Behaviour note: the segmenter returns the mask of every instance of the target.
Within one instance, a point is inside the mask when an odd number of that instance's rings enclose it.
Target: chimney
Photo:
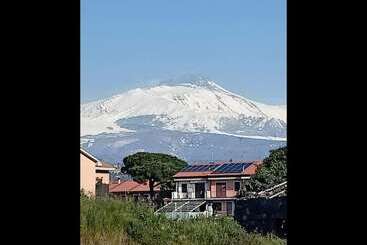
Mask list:
[[[121,180],[119,176],[118,178],[118,184],[122,183],[121,182]]]

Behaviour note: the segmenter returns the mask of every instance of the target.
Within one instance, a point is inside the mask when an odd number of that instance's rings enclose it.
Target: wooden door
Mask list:
[[[216,183],[216,197],[226,197],[226,183]]]

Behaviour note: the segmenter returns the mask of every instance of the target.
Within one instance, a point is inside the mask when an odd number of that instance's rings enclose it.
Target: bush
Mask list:
[[[113,199],[94,200],[81,195],[80,206],[81,204],[81,222],[80,226],[81,244],[140,244],[144,245],[177,244],[198,244],[203,245],[216,244],[220,245],[239,244],[285,244],[285,241],[273,236],[263,236],[256,234],[246,233],[240,225],[232,219],[227,217],[219,218],[206,218],[202,217],[193,219],[173,221],[162,215],[156,215],[151,208],[143,204],[130,201],[113,200]]]
[[[251,177],[251,178],[246,184],[246,190],[252,192],[257,192],[262,191],[273,186],[281,183],[287,180],[287,147],[282,147],[275,150],[271,150],[269,157],[265,158],[262,164],[256,171],[255,175]]]

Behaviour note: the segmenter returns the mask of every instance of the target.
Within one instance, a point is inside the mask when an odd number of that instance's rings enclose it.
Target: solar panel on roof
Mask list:
[[[213,170],[216,166],[210,165],[193,165],[189,166],[183,169],[182,172],[200,172]]]
[[[204,170],[208,167],[204,165],[201,166],[199,166],[197,170],[200,171],[206,171]]]
[[[252,163],[246,163],[244,167],[244,169],[245,169],[252,165]]]
[[[181,170],[181,171],[185,172],[189,170],[188,169],[191,167],[189,166],[188,166]]]
[[[193,166],[191,169],[191,171],[195,171],[194,172],[198,171],[199,166]]]
[[[250,163],[225,163],[219,166],[214,164],[200,165],[192,165],[188,166],[181,171],[184,172],[199,172],[210,171],[216,169],[213,173],[239,173],[243,171],[246,168],[252,164]]]
[[[247,168],[252,163],[226,163],[224,164],[214,171],[214,173],[239,173],[243,171],[243,169]]]

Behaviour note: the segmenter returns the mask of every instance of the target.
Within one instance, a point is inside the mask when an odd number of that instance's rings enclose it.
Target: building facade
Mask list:
[[[95,157],[80,147],[80,189],[86,194],[90,196],[96,196],[96,191],[99,193],[104,192],[108,192],[108,187],[110,180],[110,171],[114,170],[114,167],[110,164],[100,161]],[[105,191],[101,190],[105,189]]]
[[[115,168],[111,164],[104,162],[98,162],[96,166],[96,179],[97,183],[98,181],[102,183],[103,184],[109,185],[110,183],[110,171],[113,171]]]
[[[173,177],[176,184],[176,191],[172,193],[172,202],[159,210],[161,212],[173,213],[183,215],[184,212],[189,212],[191,216],[195,216],[198,212],[208,215],[234,215],[235,201],[239,196],[244,184],[255,172],[261,161],[254,161],[252,162],[226,162],[206,164],[194,165],[189,166],[182,170]]]

